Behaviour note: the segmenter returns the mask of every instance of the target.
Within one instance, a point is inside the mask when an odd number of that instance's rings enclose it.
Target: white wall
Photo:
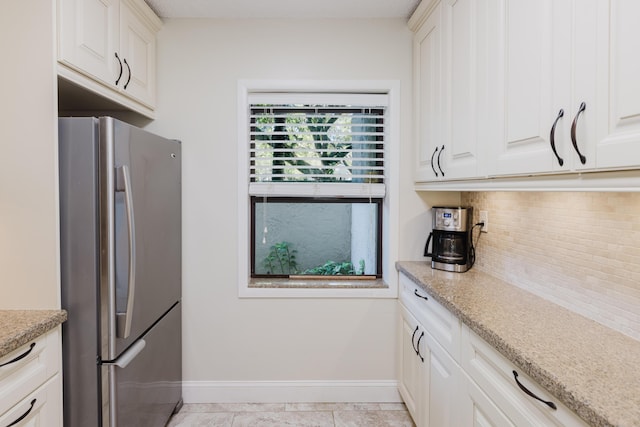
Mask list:
[[[0,16],[0,51],[4,57],[0,71],[0,224],[0,309],[55,309],[60,307],[59,274],[57,176],[57,101],[55,69],[55,2],[36,0],[3,0]]]
[[[237,80],[242,79],[388,79],[401,81],[402,112],[401,135],[401,219],[401,240],[408,242],[399,252],[402,259],[419,259],[429,225],[425,220],[427,205],[411,188],[409,166],[413,158],[409,145],[411,134],[411,34],[403,20],[322,21],[173,19],[167,20],[159,36],[159,104],[156,120],[148,129],[183,141],[183,286],[184,318],[184,376],[187,389],[197,381],[212,387],[220,381],[395,381],[396,299],[239,299],[237,269],[237,222],[236,133]],[[185,392],[186,399],[197,399],[192,393]]]

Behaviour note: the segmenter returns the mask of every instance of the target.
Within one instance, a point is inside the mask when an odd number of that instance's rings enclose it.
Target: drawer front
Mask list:
[[[23,399],[6,412],[0,416],[0,426],[6,426],[11,425],[17,427],[62,427],[62,399],[60,374],[58,374]]]
[[[455,361],[459,361],[460,351],[460,338],[461,324],[460,320],[440,304],[430,295],[406,276],[400,272],[399,276],[400,292],[400,300],[426,329],[448,353],[452,356]]]
[[[469,376],[510,420],[514,424],[520,427],[529,426],[587,426],[587,424],[565,406],[559,402],[557,398],[538,385],[528,376],[465,325],[463,329],[461,355],[463,368]],[[518,380],[524,387],[544,401],[552,402],[557,406],[555,410],[546,404],[526,394],[520,388],[514,379],[514,370],[518,376]]]
[[[59,327],[41,336],[0,359],[0,365],[7,363],[22,356],[19,360],[0,367],[0,414],[4,413],[39,387],[59,371],[61,350],[60,343]]]

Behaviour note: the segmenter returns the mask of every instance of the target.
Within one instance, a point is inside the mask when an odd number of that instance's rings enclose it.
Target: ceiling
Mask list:
[[[238,19],[245,18],[252,19],[295,18],[299,19],[320,18],[408,18],[421,0],[145,0],[158,16],[165,18],[207,18]]]

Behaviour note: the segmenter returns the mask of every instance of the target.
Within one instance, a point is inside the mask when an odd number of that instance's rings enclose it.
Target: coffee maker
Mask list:
[[[432,207],[432,230],[425,245],[424,256],[432,258],[431,266],[435,269],[456,272],[466,272],[473,264],[474,252],[472,242],[472,227],[473,207]],[[429,246],[432,241],[432,249],[429,253]]]

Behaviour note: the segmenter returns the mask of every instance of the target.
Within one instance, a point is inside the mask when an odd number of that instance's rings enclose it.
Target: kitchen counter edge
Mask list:
[[[67,320],[67,312],[64,310],[0,310],[0,358],[8,354],[61,324]]]
[[[456,316],[471,329],[588,423],[596,427],[627,426],[640,426],[640,375],[636,369],[640,364],[640,342],[531,293],[478,270],[471,270],[463,274],[432,270],[429,262],[417,261],[398,261],[395,267]]]

